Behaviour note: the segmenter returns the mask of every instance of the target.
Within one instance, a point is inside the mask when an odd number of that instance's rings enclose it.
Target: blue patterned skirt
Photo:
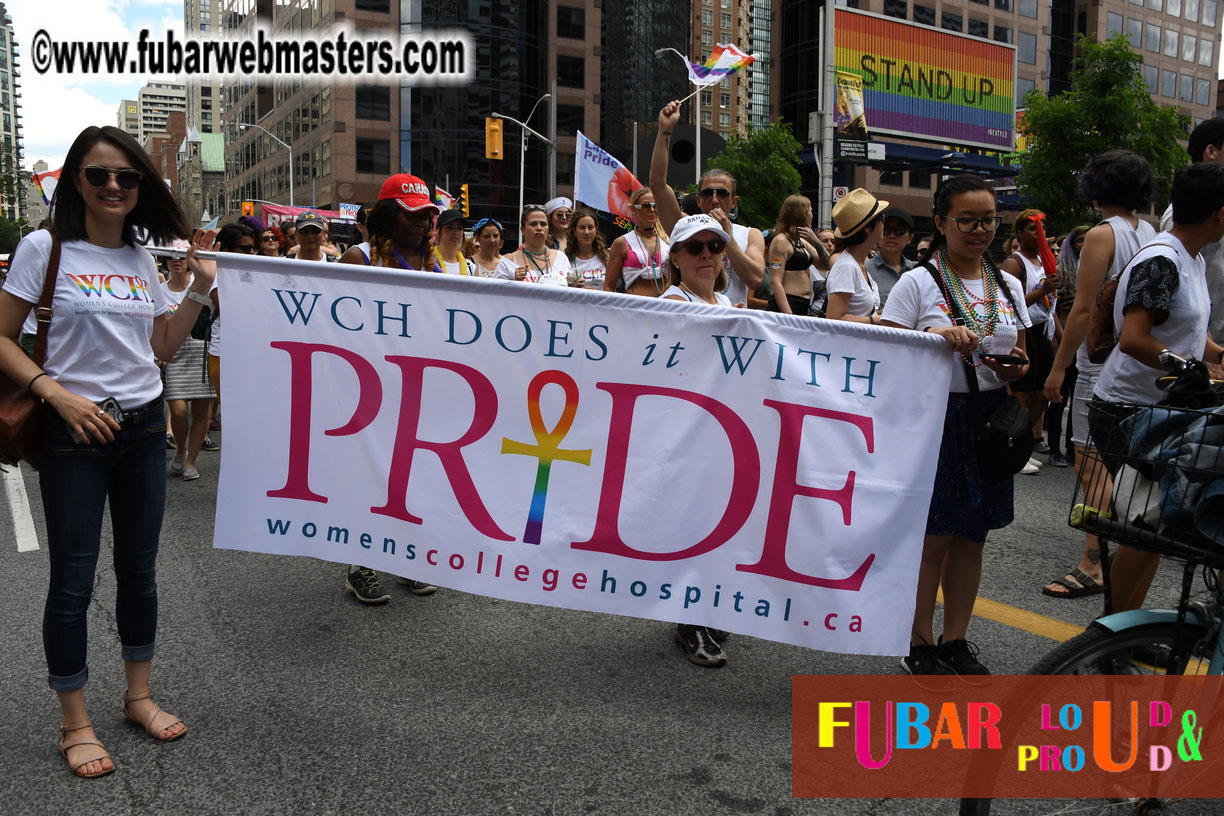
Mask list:
[[[1013,477],[983,478],[980,472],[974,429],[975,422],[968,393],[950,393],[944,424],[937,468],[925,532],[929,535],[952,535],[983,543],[988,531],[1005,527],[1013,521]],[[1005,388],[980,393],[983,416],[989,416],[1006,394]]]

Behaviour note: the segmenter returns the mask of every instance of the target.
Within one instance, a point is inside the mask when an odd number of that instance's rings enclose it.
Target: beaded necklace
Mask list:
[[[998,284],[984,257],[980,260],[984,292],[984,297],[980,298],[968,291],[961,278],[954,270],[945,249],[941,248],[935,258],[936,264],[943,282],[946,295],[952,299],[966,323],[971,323],[970,328],[981,337],[993,336],[997,328],[999,316],[999,299]],[[986,305],[987,311],[984,319],[979,318],[974,306],[974,302]],[[969,356],[962,353],[965,362],[978,368],[982,363],[972,361]]]
[[[525,256],[535,271],[537,280],[543,277],[551,277],[551,253],[547,247],[542,253],[537,254],[529,250],[524,246],[522,250]],[[536,260],[537,256],[545,258],[545,263],[542,268]]]

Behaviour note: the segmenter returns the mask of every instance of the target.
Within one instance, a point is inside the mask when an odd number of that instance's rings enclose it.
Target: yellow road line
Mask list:
[[[982,597],[979,595],[975,601],[974,616],[993,621],[1059,642],[1063,642],[1083,632],[1084,627]],[[937,599],[939,603],[943,604],[943,595],[940,589]]]

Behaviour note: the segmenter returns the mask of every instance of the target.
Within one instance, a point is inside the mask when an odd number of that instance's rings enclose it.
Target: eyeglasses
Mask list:
[[[494,219],[485,217],[477,221],[473,227],[473,234],[479,233],[480,230],[486,226],[491,225],[495,227],[501,232],[503,229],[502,225]]]
[[[885,226],[883,232],[883,236],[902,236],[910,232],[909,228],[904,226],[894,227]]]
[[[702,198],[710,198],[715,197],[724,198],[728,198],[732,195],[731,191],[725,188],[706,188],[699,191],[698,195]]]
[[[976,230],[979,226],[984,230],[988,232],[996,230],[1001,224],[1003,220],[1000,216],[977,219],[971,218],[951,218],[950,220],[956,223],[959,231],[963,233],[970,233]]]
[[[84,178],[92,187],[100,189],[106,187],[110,178],[114,177],[118,185],[122,190],[129,191],[136,189],[144,175],[139,171],[128,168],[113,170],[99,166],[91,165],[82,168]]]
[[[652,211],[656,209],[656,204],[653,202],[645,202],[647,203],[635,204],[633,206],[634,208],[640,210],[647,210]]]
[[[679,244],[689,255],[695,256],[700,255],[703,249],[707,249],[712,255],[722,253],[726,246],[726,242],[720,239],[711,239],[706,241],[696,240],[687,241]]]

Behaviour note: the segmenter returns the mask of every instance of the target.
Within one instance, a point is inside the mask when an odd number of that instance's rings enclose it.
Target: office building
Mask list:
[[[185,80],[185,100],[188,125],[197,129],[200,134],[221,133],[221,116],[220,101],[221,82],[215,78],[191,76]],[[221,15],[221,0],[184,0],[184,28],[186,36],[204,39],[213,38],[219,32]]]
[[[694,0],[692,7],[691,37],[687,54],[695,62],[704,63],[717,43],[733,44],[744,52],[752,53],[750,12],[751,0]],[[741,71],[725,79],[718,85],[700,91],[700,115],[702,127],[716,132],[726,140],[732,134],[747,135],[749,127],[749,85],[751,74],[751,65],[747,72]]]
[[[0,214],[13,221],[26,219],[27,185],[21,180],[22,166],[22,126],[21,121],[19,53],[18,43],[15,38],[12,20],[3,3],[0,3],[0,143],[3,149],[0,155]]]

